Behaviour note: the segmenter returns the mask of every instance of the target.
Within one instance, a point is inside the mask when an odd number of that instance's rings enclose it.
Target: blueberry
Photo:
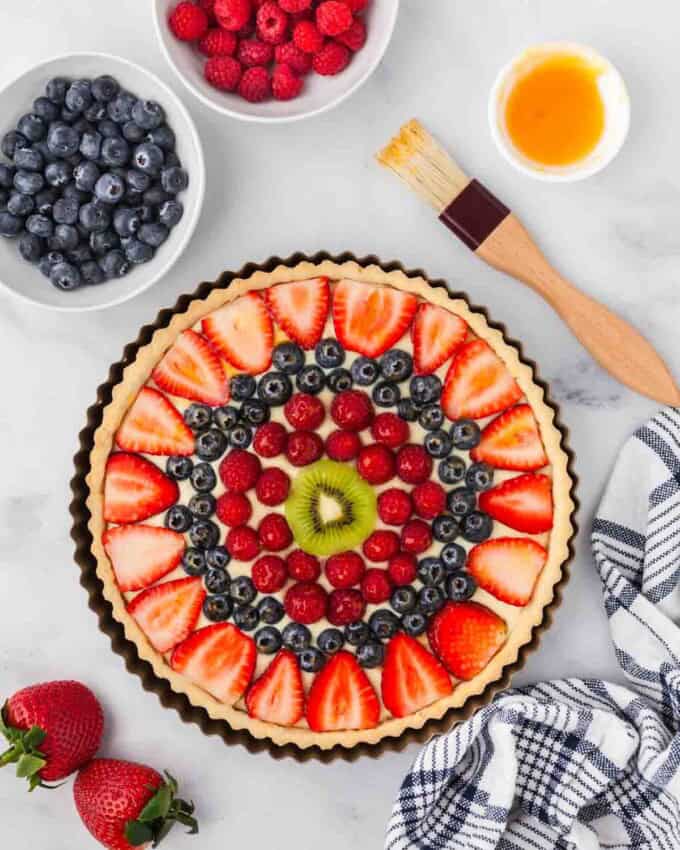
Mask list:
[[[297,653],[302,652],[310,646],[312,638],[310,630],[305,625],[293,622],[291,622],[283,629],[282,636],[284,646],[289,649]]]
[[[190,479],[192,486],[197,492],[208,492],[214,489],[217,483],[217,477],[212,467],[209,463],[198,463],[191,472]]]
[[[261,621],[268,624],[274,624],[279,622],[284,617],[285,613],[284,607],[279,600],[271,596],[268,596],[261,599],[257,605]]]
[[[391,407],[396,406],[400,399],[400,390],[397,384],[386,381],[381,381],[375,385],[372,391],[372,397],[375,404],[380,407]]]
[[[475,491],[482,492],[488,490],[493,485],[494,475],[494,469],[485,463],[482,462],[478,463],[473,463],[469,468],[466,475],[466,484]]]
[[[362,621],[357,621],[347,625],[344,631],[345,640],[351,645],[356,647],[360,646],[368,640],[370,639],[371,635],[370,629],[366,623]]]
[[[474,491],[466,487],[461,487],[449,492],[447,498],[447,505],[450,512],[458,517],[465,517],[475,509],[476,505],[476,495]]]
[[[122,134],[125,140],[133,144],[138,144],[143,141],[146,135],[146,131],[140,126],[132,120],[125,122],[122,128]]]
[[[373,612],[369,618],[369,626],[375,637],[381,640],[387,640],[394,636],[399,629],[400,622],[396,614],[387,609],[380,609]]]
[[[220,532],[218,526],[210,520],[195,520],[189,530],[189,537],[193,545],[199,548],[212,548],[217,545],[220,537]]]
[[[327,628],[318,635],[317,644],[321,651],[328,655],[333,655],[342,649],[345,643],[345,639],[341,631],[336,628]]]
[[[402,619],[402,626],[406,634],[412,637],[417,637],[423,634],[427,627],[427,618],[422,612],[418,611],[406,613]]]
[[[183,215],[184,209],[182,204],[176,200],[169,200],[162,203],[158,213],[159,221],[167,227],[172,228],[178,224]]]
[[[452,452],[452,441],[450,435],[442,429],[430,431],[425,435],[423,443],[424,447],[430,456],[437,459],[445,458]]]
[[[78,246],[80,241],[80,237],[76,228],[72,225],[60,224],[53,229],[53,235],[49,240],[49,248],[54,251],[69,252],[74,251]],[[69,263],[73,259],[69,257]],[[53,224],[47,219],[50,225]]]
[[[45,186],[45,180],[42,174],[35,172],[26,171],[22,170],[18,170],[14,176],[13,184],[15,189],[23,194],[36,195]]]
[[[3,210],[0,214],[0,236],[11,238],[20,234],[24,225],[24,220],[21,218]]]
[[[137,211],[128,207],[120,207],[114,212],[113,223],[114,229],[119,236],[124,237],[128,237],[136,234],[141,226],[141,221]]]
[[[108,75],[102,75],[93,80],[91,88],[93,97],[98,101],[107,103],[113,100],[119,92],[119,86],[116,80],[112,77]]]
[[[111,251],[119,247],[120,243],[118,236],[113,231],[105,230],[104,231],[91,233],[89,240],[90,247],[95,257],[102,257]]]
[[[0,210],[6,211],[8,202],[10,197],[10,191],[4,188],[0,188]]]
[[[380,371],[378,364],[375,360],[362,356],[355,359],[352,363],[350,369],[352,377],[355,383],[361,386],[369,386],[377,380]]]
[[[429,431],[433,431],[440,430],[444,422],[444,414],[442,408],[437,404],[427,404],[420,412],[418,420],[422,428]]]
[[[352,388],[353,384],[353,379],[350,371],[344,368],[337,368],[330,372],[327,379],[327,383],[330,390],[335,393],[338,393]]]
[[[467,555],[465,549],[460,545],[456,543],[450,543],[442,548],[439,556],[443,563],[448,573],[461,569],[465,564]]]
[[[459,483],[464,479],[466,470],[466,465],[463,459],[455,455],[442,460],[438,467],[438,475],[441,481],[445,484],[455,484]]]
[[[80,144],[80,153],[88,160],[94,161],[100,159],[101,155],[101,150],[104,138],[99,132],[87,132],[83,134]]]
[[[125,183],[121,178],[108,172],[98,178],[94,187],[94,192],[96,197],[100,202],[108,204],[118,204],[122,198],[125,191]]]
[[[76,201],[80,207],[85,203],[91,201],[91,194],[78,189],[74,181],[73,181],[66,184],[61,190],[61,195],[63,199]]]
[[[234,400],[244,400],[252,397],[256,390],[256,382],[253,376],[246,374],[239,374],[232,377],[230,381],[230,387],[231,395]]]
[[[73,265],[66,262],[55,264],[50,273],[50,280],[54,286],[61,290],[68,291],[78,288],[82,283],[82,278],[78,269]]]
[[[315,358],[320,367],[331,369],[341,366],[344,362],[345,358],[345,352],[339,341],[333,338],[327,338],[320,341],[315,348]]]
[[[53,267],[59,263],[64,262],[64,257],[61,253],[55,252],[49,252],[42,256],[39,262],[39,269],[45,277],[49,278]]]
[[[95,100],[84,110],[83,115],[84,119],[91,125],[95,125],[107,118],[107,110],[105,104]]]
[[[237,424],[229,433],[229,440],[231,445],[236,448],[245,449],[250,446],[252,439],[252,429],[243,424]]]
[[[282,645],[282,639],[279,630],[271,626],[264,626],[257,631],[254,636],[255,645],[257,650],[262,653],[268,655],[278,652]]]
[[[82,140],[82,135],[87,132],[94,132],[94,127],[83,115],[79,118],[70,125],[76,130],[81,138]],[[78,156],[75,153],[74,156]]]
[[[444,581],[446,575],[446,571],[443,563],[439,558],[431,557],[426,557],[419,562],[417,570],[419,578],[423,584],[432,587],[438,585]]]
[[[185,551],[182,557],[182,567],[185,573],[191,576],[197,576],[201,575],[205,572],[206,568],[205,554],[200,550],[189,546]]]
[[[212,414],[212,418],[215,425],[224,431],[228,431],[238,423],[240,414],[238,409],[230,404],[213,409]]]
[[[155,256],[155,249],[136,238],[131,238],[124,244],[125,257],[133,264],[142,264],[150,261]]]
[[[108,102],[107,111],[110,119],[118,124],[123,124],[127,121],[131,120],[132,116],[132,110],[137,99],[127,91],[120,91],[113,99]]]
[[[183,168],[176,167],[164,168],[161,174],[161,184],[164,191],[171,195],[175,195],[185,190],[189,184],[189,178],[187,173]]]
[[[442,389],[442,383],[440,378],[436,375],[416,375],[411,378],[409,387],[412,398],[419,404],[430,404],[438,401],[441,395]]]
[[[58,105],[63,104],[66,96],[66,92],[69,86],[69,81],[64,78],[59,77],[51,79],[47,84],[46,89],[46,94],[50,101]]]
[[[428,615],[434,614],[443,607],[445,600],[443,592],[439,587],[433,586],[426,586],[420,589],[418,603],[419,609],[423,614]]]
[[[26,114],[20,118],[17,124],[17,131],[27,139],[32,142],[37,142],[46,137],[48,125],[47,122],[39,116],[34,114]]]
[[[93,260],[88,260],[81,265],[80,269],[84,284],[95,285],[105,282],[106,278],[101,268],[97,262]]]
[[[181,161],[179,157],[175,151],[165,151],[165,168],[176,167],[182,167]],[[150,138],[148,138],[149,141],[154,141]]]
[[[227,572],[220,569],[208,568],[205,573],[204,582],[206,590],[210,593],[220,594],[227,592],[230,584],[230,578]]]
[[[80,113],[69,110],[65,105],[60,112],[60,118],[61,122],[69,125],[73,125],[78,119],[79,121]]]
[[[165,516],[165,526],[171,530],[181,533],[187,532],[193,523],[193,516],[187,507],[182,505],[175,505],[169,509]]]
[[[154,221],[156,213],[153,207],[143,203],[143,193],[140,202],[137,206],[137,211],[143,225]],[[139,195],[139,193],[134,193],[135,197]]]
[[[71,85],[66,92],[65,101],[66,108],[75,113],[81,113],[91,104],[92,98],[91,83],[87,80],[76,80]]]
[[[400,400],[397,406],[397,412],[400,417],[406,421],[415,422],[419,416],[420,408],[412,399],[407,397]]]
[[[39,171],[43,168],[44,164],[43,156],[39,151],[33,148],[21,148],[16,151],[14,159],[14,163],[16,167],[29,171]]]
[[[148,175],[134,169],[128,169],[126,176],[126,181],[129,188],[137,192],[142,193],[148,189],[151,183],[151,179]]]
[[[208,620],[215,622],[225,621],[230,617],[233,611],[233,603],[228,594],[207,596],[203,604],[203,613]]]
[[[33,149],[41,155],[44,165],[58,160],[57,156],[49,150],[46,140],[42,140],[32,145]]]
[[[207,493],[205,494],[195,494],[189,501],[188,506],[193,515],[201,519],[208,519],[214,514],[216,506],[216,501],[212,494]]]
[[[216,428],[209,428],[198,433],[195,442],[195,451],[197,456],[203,460],[208,461],[212,461],[216,460],[222,456],[228,447],[228,440],[224,433]]]
[[[140,217],[140,221],[146,218],[146,213],[142,214],[143,198],[143,193],[133,190],[128,185],[123,198],[123,202],[128,206],[132,208],[136,208]]]
[[[480,428],[474,421],[467,419],[461,419],[454,422],[451,432],[454,448],[461,450],[469,450],[477,446],[480,440],[481,434]]]
[[[97,124],[97,132],[102,135],[102,139],[107,138],[117,138],[121,136],[121,131],[119,126],[113,121],[109,119],[104,119]]]
[[[143,172],[150,175],[155,175],[159,174],[164,163],[164,154],[162,149],[158,146],[152,143],[144,142],[135,148],[133,154],[133,159],[134,167]]]
[[[45,243],[40,237],[31,233],[24,232],[19,239],[18,245],[19,251],[23,259],[32,263],[37,263],[45,251]]]
[[[10,196],[7,203],[7,211],[16,216],[23,217],[30,215],[35,206],[34,196],[26,195],[14,191]]]
[[[48,184],[53,187],[62,187],[67,185],[71,179],[73,174],[73,169],[66,163],[62,161],[56,161],[48,164],[45,170],[45,178]]]
[[[73,172],[76,188],[85,192],[92,192],[100,178],[100,171],[98,167],[93,161],[87,160],[80,162],[75,168]]]
[[[241,416],[245,422],[253,426],[258,426],[270,420],[270,408],[263,402],[256,399],[251,399],[243,402],[240,413]]]
[[[272,361],[277,370],[289,375],[298,374],[303,367],[305,362],[305,355],[300,346],[292,342],[285,342],[276,346],[273,350],[272,357]],[[173,202],[167,202],[168,204]]]
[[[132,119],[141,127],[148,131],[154,130],[162,125],[165,119],[165,114],[163,108],[157,103],[153,101],[140,99],[136,101],[132,109]]]
[[[5,156],[9,159],[13,159],[17,150],[21,148],[28,147],[30,144],[29,140],[22,134],[14,130],[4,134],[0,148]]]
[[[115,137],[104,139],[101,150],[101,159],[103,163],[109,167],[121,167],[130,161],[130,148],[127,142],[122,138]]]
[[[65,224],[72,225],[77,222],[80,205],[75,199],[61,197],[54,204],[52,213],[54,220],[57,224]]]
[[[475,592],[476,588],[476,583],[472,577],[467,572],[457,572],[450,575],[446,583],[446,589],[449,599],[456,601],[465,601],[471,598]]]
[[[161,187],[160,183],[155,183],[143,193],[143,204],[152,208],[160,207],[165,202],[172,198]]]
[[[9,189],[13,187],[16,173],[15,169],[11,166],[0,162],[0,187]]]
[[[452,542],[458,536],[459,530],[459,524],[456,518],[448,514],[443,514],[436,517],[432,523],[432,533],[435,540],[444,543]]]
[[[111,214],[107,205],[93,201],[82,206],[79,211],[79,221],[88,232],[99,232],[108,230],[111,224]]]
[[[80,242],[66,253],[67,260],[75,265],[80,265],[92,261],[92,255],[88,245],[86,242]],[[77,228],[74,228],[77,235],[80,238]]]
[[[368,669],[377,667],[383,664],[384,660],[384,646],[379,641],[369,640],[360,646],[357,650],[356,656],[359,664],[363,667]]]
[[[300,667],[304,672],[315,673],[321,670],[325,664],[326,658],[324,654],[320,650],[310,647],[299,654],[298,659]]]
[[[390,604],[396,613],[401,615],[409,613],[415,609],[417,602],[417,593],[411,586],[402,586],[394,589],[390,598]]]
[[[270,405],[282,405],[286,403],[292,394],[292,386],[289,378],[285,373],[273,371],[262,376],[258,384],[257,391],[258,397],[263,401]]]
[[[478,511],[474,511],[463,519],[462,526],[462,533],[464,538],[471,542],[478,543],[482,542],[490,537],[493,527],[493,523],[490,517],[485,513]]]
[[[256,629],[259,624],[259,614],[257,608],[250,605],[241,605],[234,610],[233,619],[236,626],[242,630],[247,632]]]
[[[41,118],[48,123],[55,121],[59,118],[60,112],[59,106],[51,101],[49,98],[43,96],[35,99],[33,103],[33,113]]]
[[[139,230],[139,239],[144,243],[155,248],[160,247],[167,239],[169,235],[169,230],[163,223],[143,223]]]
[[[400,349],[391,349],[383,354],[379,362],[380,370],[383,378],[388,381],[393,382],[400,382],[405,380],[412,374],[413,366],[413,361],[411,356],[406,352]]]
[[[179,481],[188,479],[193,469],[193,462],[190,457],[182,456],[170,456],[166,463],[166,473],[172,478]]]
[[[79,148],[81,139],[77,131],[72,127],[62,123],[54,123],[50,126],[47,138],[47,143],[49,151],[55,155],[61,157],[67,157],[71,156],[77,152]]]
[[[109,279],[123,277],[129,270],[129,264],[123,252],[116,249],[108,252],[99,260],[99,264],[105,276]]]
[[[176,143],[176,139],[174,131],[167,124],[163,124],[150,130],[146,138],[147,141],[156,145],[165,151],[169,152],[174,151]]]
[[[315,395],[321,392],[325,384],[325,377],[322,369],[315,365],[308,365],[301,370],[296,377],[296,385],[299,391]]]
[[[205,555],[207,567],[208,566],[215,569],[225,570],[231,561],[231,557],[224,546],[215,546],[206,550]]]
[[[186,424],[194,431],[200,431],[209,427],[212,419],[212,413],[211,409],[208,405],[197,403],[193,403],[184,410],[183,417]]]
[[[230,591],[233,598],[238,604],[249,604],[256,598],[257,592],[251,579],[247,576],[242,575],[233,579],[230,586]]]

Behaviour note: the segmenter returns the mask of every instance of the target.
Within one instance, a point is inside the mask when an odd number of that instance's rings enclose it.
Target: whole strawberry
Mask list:
[[[9,698],[0,712],[0,731],[7,739],[10,746],[0,757],[0,767],[15,762],[17,775],[29,781],[29,791],[48,782],[63,779],[90,761],[99,748],[103,730],[103,713],[100,703],[87,687],[77,681],[53,681],[24,688]]]
[[[110,850],[126,850],[150,843],[155,847],[177,822],[187,826],[190,834],[198,833],[198,824],[193,816],[194,805],[176,797],[178,786],[176,780],[166,772],[165,779],[155,770],[145,765],[113,759],[94,759],[78,773],[74,785],[75,805],[84,824],[94,838]]]

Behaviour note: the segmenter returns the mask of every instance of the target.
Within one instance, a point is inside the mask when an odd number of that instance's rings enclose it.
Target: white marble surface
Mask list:
[[[526,354],[537,359],[569,426],[580,478],[581,528],[572,580],[554,626],[517,682],[550,677],[588,675],[618,677],[587,542],[589,521],[622,441],[656,406],[624,389],[600,371],[538,297],[475,261],[396,180],[376,167],[371,155],[406,118],[417,115],[453,147],[461,162],[512,203],[562,270],[593,295],[618,308],[652,338],[680,376],[677,324],[680,242],[677,152],[680,112],[676,104],[679,11],[668,0],[547,2],[542,0],[405,0],[388,56],[368,84],[345,105],[317,119],[288,126],[266,127],[221,119],[190,98],[165,65],[154,38],[148,1],[23,0],[3,6],[0,16],[0,77],[3,82],[48,55],[80,49],[117,53],[149,66],[179,91],[196,120],[205,145],[209,172],[207,201],[199,229],[186,254],[165,281],[130,303],[104,313],[76,316],[48,313],[0,296],[0,355],[3,403],[0,409],[0,576],[3,594],[0,621],[0,691],[5,694],[33,681],[59,677],[83,678],[97,691],[106,706],[107,732],[103,752],[170,767],[199,805],[203,832],[193,843],[176,835],[170,845],[202,847],[378,848],[396,790],[417,749],[351,765],[300,765],[225,747],[167,711],[127,673],[89,612],[73,561],[67,507],[76,437],[96,388],[139,327],[197,283],[250,260],[322,248],[399,259],[465,290],[524,342]],[[486,123],[486,95],[498,67],[522,46],[544,39],[577,39],[601,49],[620,67],[630,87],[633,109],[631,136],[621,155],[603,174],[585,183],[558,187],[533,182],[509,170],[492,146]],[[6,772],[0,778],[1,844],[22,848],[29,833],[35,850],[84,850],[94,846],[70,804],[70,789],[28,797]]]

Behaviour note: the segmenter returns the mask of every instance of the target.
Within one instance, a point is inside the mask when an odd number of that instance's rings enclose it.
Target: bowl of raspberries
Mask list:
[[[154,0],[156,27],[162,47],[170,64],[183,82],[203,102],[224,114],[245,120],[265,122],[283,122],[313,116],[331,108],[348,97],[365,82],[378,65],[390,41],[398,12],[399,0]]]

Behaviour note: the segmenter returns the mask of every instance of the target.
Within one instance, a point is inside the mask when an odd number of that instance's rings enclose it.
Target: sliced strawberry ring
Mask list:
[[[421,303],[418,308],[412,327],[413,350],[415,371],[420,374],[429,374],[434,372],[454,354],[466,339],[468,332],[468,326],[462,318],[441,307],[426,303]]]
[[[296,657],[290,650],[281,650],[260,678],[254,682],[247,695],[246,700],[249,715],[264,721],[284,726],[294,726],[304,715],[305,696],[302,678]]]
[[[118,524],[139,522],[163,511],[175,504],[179,497],[178,484],[167,476],[151,462],[138,455],[125,452],[118,452],[109,456],[106,467],[104,486],[104,520]]]
[[[466,680],[472,679],[484,669],[506,640],[507,628],[505,621],[489,608],[476,602],[456,602],[450,601],[431,619],[428,631],[428,638],[435,655],[440,658],[452,675],[459,679]]]
[[[206,339],[189,328],[181,334],[153,371],[152,376],[156,384],[167,393],[194,401],[216,406],[225,404],[229,399],[229,385],[220,356]]]
[[[286,334],[303,348],[308,349],[314,348],[321,338],[327,317],[330,298],[330,292],[328,278],[321,277],[277,285],[265,291],[265,301],[273,317]]]
[[[124,592],[140,590],[151,585],[169,573],[179,565],[186,548],[184,535],[162,527],[139,524],[113,527],[104,532],[102,541],[113,568],[119,589]]]
[[[202,605],[206,595],[200,577],[190,577],[170,581],[155,585],[143,591],[128,604],[127,611],[136,621],[154,648],[159,652],[166,652],[185,639],[193,630],[200,614]]]
[[[237,369],[252,374],[256,374],[266,371],[271,362],[274,335],[272,321],[262,296],[255,292],[248,292],[205,317],[202,322],[202,332],[216,349]]]
[[[406,634],[399,633],[390,640],[387,648],[381,683],[381,688],[383,703],[394,717],[403,717],[416,712],[449,695],[454,689],[445,667],[419,642]]]
[[[522,404],[507,410],[487,425],[482,432],[479,444],[471,451],[470,455],[474,461],[483,461],[496,468],[520,471],[529,471],[539,469],[546,465],[548,461],[535,418],[529,405]]]
[[[547,560],[547,551],[536,542],[528,538],[494,538],[472,548],[468,555],[467,568],[479,586],[503,602],[515,606],[527,605],[532,596],[536,581]]]
[[[511,528],[525,533],[536,534],[551,530],[553,522],[552,480],[544,474],[528,473],[508,480],[479,495],[479,507],[493,518]]]
[[[461,346],[453,360],[447,374],[441,401],[444,411],[449,419],[454,420],[464,418],[478,419],[495,414],[516,403],[522,396],[522,391],[503,362],[483,339],[473,339]]]
[[[116,442],[119,448],[126,451],[157,455],[176,455],[187,456],[193,454],[195,442],[193,434],[178,411],[161,392],[149,387],[144,387],[140,391],[122,422],[116,435]]]
[[[340,651],[330,659],[323,670],[316,675],[308,696],[306,716],[311,729],[318,732],[352,730],[372,728],[378,724],[380,715],[380,705],[378,697],[366,674],[359,665],[354,655],[346,651]]]

